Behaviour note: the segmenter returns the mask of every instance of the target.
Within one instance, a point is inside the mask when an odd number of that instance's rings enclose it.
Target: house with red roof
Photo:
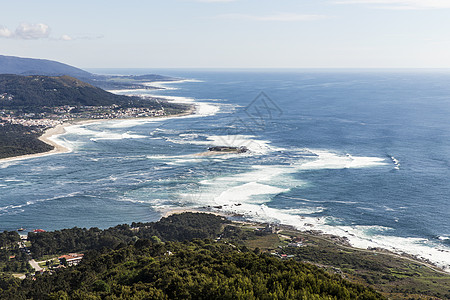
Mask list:
[[[63,264],[64,260],[66,261],[67,265],[67,266],[71,266],[79,264],[79,263],[82,259],[84,255],[85,254],[71,253],[67,255],[63,255],[59,257],[58,258],[61,264]]]

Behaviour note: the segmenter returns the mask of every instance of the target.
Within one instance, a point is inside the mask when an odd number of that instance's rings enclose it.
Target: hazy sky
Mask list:
[[[1,2],[0,33],[0,54],[29,57],[53,59],[80,67],[146,67],[150,68],[169,67],[309,68],[314,67],[445,67],[450,68],[450,0],[231,0],[135,0],[121,1],[109,0],[71,1],[29,0],[13,1]]]

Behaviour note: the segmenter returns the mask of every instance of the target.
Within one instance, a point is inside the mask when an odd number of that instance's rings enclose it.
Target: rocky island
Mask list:
[[[238,147],[232,146],[212,146],[208,148],[208,151],[200,153],[195,154],[195,156],[211,156],[215,155],[234,154],[240,154],[248,152],[249,150],[247,147],[243,146]]]
[[[229,153],[244,153],[249,151],[249,149],[247,147],[243,146],[239,147],[225,146],[214,146],[208,148],[208,151],[212,152]]]

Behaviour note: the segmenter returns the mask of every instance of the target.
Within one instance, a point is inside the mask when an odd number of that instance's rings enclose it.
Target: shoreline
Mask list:
[[[42,135],[37,139],[55,148],[51,150],[44,152],[38,153],[28,154],[17,156],[2,158],[0,159],[0,163],[25,160],[57,154],[68,153],[72,152],[72,149],[66,147],[52,140],[53,137],[61,135],[66,132],[65,128],[71,126],[92,124],[92,123],[112,121],[131,120],[143,120],[168,119],[181,117],[185,116],[194,115],[196,110],[195,104],[189,107],[186,111],[171,115],[148,117],[125,118],[109,119],[92,119],[74,120],[68,121],[51,128],[46,129]]]
[[[423,259],[414,255],[406,253],[397,253],[385,248],[364,249],[352,245],[344,238],[316,230],[303,230],[297,229],[291,225],[279,224],[261,223],[253,221],[244,221],[230,220],[234,215],[229,213],[209,211],[210,210],[199,208],[186,208],[182,209],[178,208],[174,208],[163,212],[161,218],[166,218],[173,215],[185,213],[202,213],[215,215],[227,218],[233,223],[249,226],[258,227],[263,227],[267,224],[279,228],[279,229],[275,234],[279,234],[283,231],[290,231],[320,239],[336,246],[334,247],[357,251],[364,253],[368,253],[388,255],[392,257],[413,262],[424,266],[435,272],[450,276],[450,270],[445,269],[434,263]]]
[[[64,134],[65,132],[65,127],[73,125],[74,124],[65,123],[46,129],[42,135],[37,139],[55,148],[51,150],[44,152],[38,153],[28,154],[17,156],[2,158],[0,159],[0,163],[25,160],[35,158],[51,155],[63,153],[68,153],[72,151],[71,149],[67,148],[60,144],[52,140],[52,137]]]
[[[72,151],[72,150],[52,140],[56,136],[64,134],[66,127],[70,126],[81,125],[104,122],[108,121],[115,122],[129,120],[146,120],[169,119],[192,115],[196,114],[197,104],[196,102],[190,104],[190,106],[187,110],[177,114],[153,117],[137,117],[127,118],[105,119],[94,119],[72,120],[48,129],[38,138],[40,140],[54,147],[54,149],[46,152],[24,155],[0,159],[0,164],[9,161],[18,161],[46,156],[55,154],[68,153]],[[162,216],[164,217],[185,212],[197,212],[208,213],[228,217],[233,217],[233,214],[230,214],[214,212],[193,208],[195,209],[175,209],[167,212]],[[386,249],[391,255],[401,257],[404,259],[410,259],[425,265],[429,263],[424,262],[418,257],[414,258],[401,254]],[[222,152],[207,151],[205,152],[194,154],[196,156],[208,156],[230,154],[235,154],[231,152],[226,153]],[[325,237],[330,235],[323,232],[318,232],[316,233],[310,233],[315,236],[324,238],[330,241],[330,239]],[[350,248],[362,251],[372,251],[372,250],[350,246]],[[294,230],[302,233],[309,232],[297,229]],[[247,221],[252,224],[261,224],[251,221]],[[435,268],[439,269],[439,266],[432,264]],[[448,274],[450,271],[441,271]],[[279,226],[290,226],[280,224]],[[168,82],[172,84],[176,82]],[[168,98],[163,96],[160,98]]]

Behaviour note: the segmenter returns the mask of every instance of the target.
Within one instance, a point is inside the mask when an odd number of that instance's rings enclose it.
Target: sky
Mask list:
[[[25,57],[52,59],[83,68],[450,68],[450,0],[203,0],[130,0],[126,1],[106,0],[75,1],[31,0],[11,1],[0,1],[0,54]]]

